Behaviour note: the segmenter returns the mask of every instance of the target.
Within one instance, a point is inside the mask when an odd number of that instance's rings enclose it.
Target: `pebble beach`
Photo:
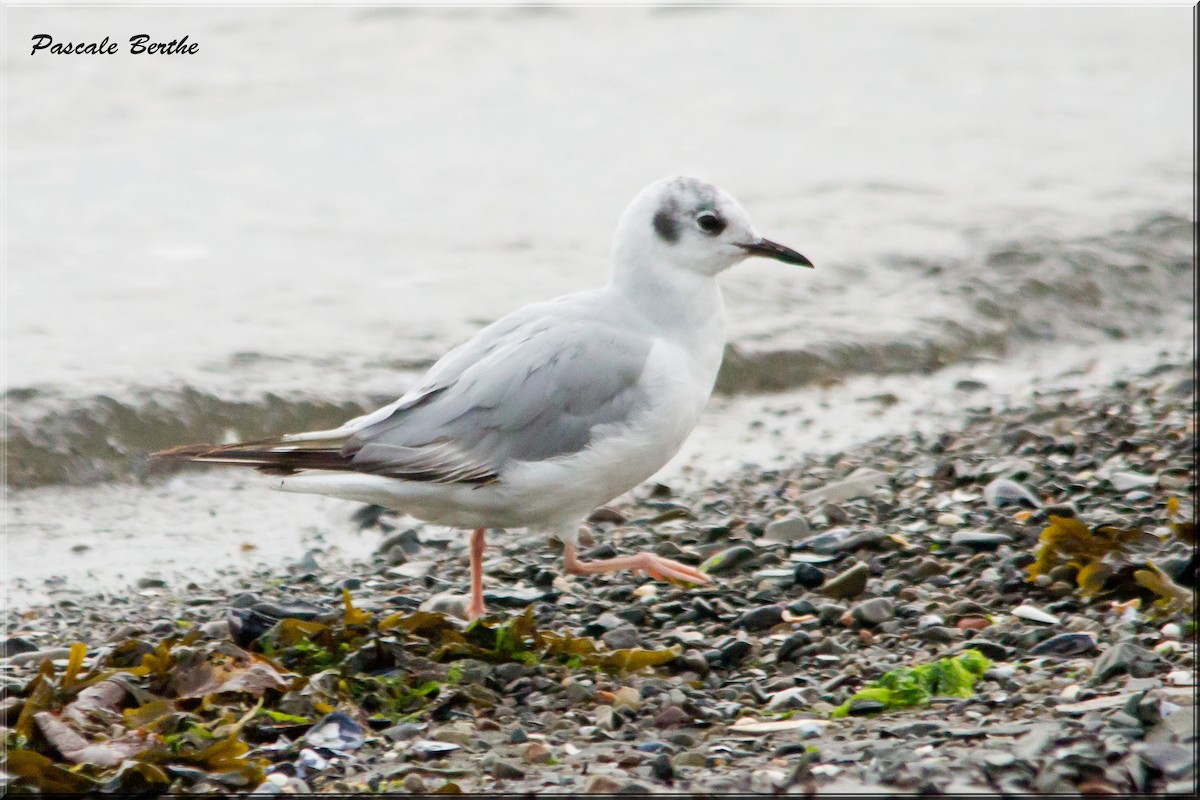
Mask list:
[[[0,661],[1,793],[386,793],[1193,794],[1195,789],[1195,191],[1191,8],[945,7],[26,7],[6,14],[7,251]],[[532,531],[489,532],[483,571],[488,616],[466,623],[467,535],[338,499],[270,492],[256,472],[155,465],[148,453],[191,443],[240,441],[331,427],[395,400],[452,346],[518,307],[605,283],[619,209],[648,181],[684,172],[736,195],[763,235],[806,254],[817,269],[753,259],[721,276],[728,339],[712,399],[679,454],[655,477],[591,515],[584,558],[654,552],[708,572],[713,586],[674,585],[627,572],[584,578],[563,575],[561,544]],[[122,53],[59,55],[31,48],[43,34],[59,42],[120,41]],[[188,41],[188,54],[133,55],[124,44],[136,36]]]
[[[128,592],[97,595],[58,585],[47,605],[6,612],[3,669],[8,788],[290,792],[809,792],[1192,793],[1195,779],[1194,367],[1167,363],[1090,393],[1043,391],[1010,408],[980,408],[955,430],[880,438],[835,454],[770,470],[745,470],[696,490],[652,484],[592,516],[592,558],[647,549],[701,567],[718,580],[714,587],[684,588],[623,573],[596,578],[564,578],[555,545],[538,538],[494,537],[484,569],[489,616],[470,628],[460,618],[468,576],[465,537],[364,510],[357,522],[379,542],[372,560],[348,563],[317,547],[280,570],[225,576],[218,585],[144,579]],[[957,697],[930,693],[904,708],[865,690],[892,672],[959,659],[969,652],[987,662]],[[68,770],[78,758],[49,720],[67,720],[77,738],[119,750],[115,763]],[[1096,540],[1044,549],[1062,520],[1077,520]],[[1098,586],[1080,576],[1092,560],[1103,562]],[[195,689],[197,665],[218,665],[205,686]],[[1149,566],[1161,582],[1135,577]]]

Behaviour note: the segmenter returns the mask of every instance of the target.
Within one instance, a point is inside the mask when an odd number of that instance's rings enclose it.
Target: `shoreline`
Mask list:
[[[82,487],[60,485],[7,490],[6,566],[0,574],[0,591],[6,605],[17,607],[48,601],[54,594],[48,580],[89,591],[131,590],[141,578],[183,583],[285,565],[312,549],[331,550],[342,560],[369,559],[376,543],[369,534],[356,533],[351,519],[359,504],[318,496],[281,494],[267,490],[258,476],[246,470],[188,469],[158,481],[117,481]],[[1101,360],[1088,345],[1025,348],[1002,359],[953,365],[927,375],[867,375],[778,394],[733,397],[715,396],[683,448],[661,472],[618,501],[624,502],[662,481],[685,493],[705,491],[709,484],[746,469],[779,470],[802,454],[817,457],[860,446],[874,437],[917,431],[931,435],[957,427],[980,409],[1015,409],[1040,394],[1066,392],[1090,398],[1116,380],[1131,379],[1148,365],[1186,364],[1195,359],[1184,339],[1172,344],[1143,340],[1107,344]]]
[[[347,749],[321,749],[305,737],[321,714],[296,690],[288,713],[309,721],[289,729],[288,745],[260,721],[247,726],[248,758],[263,758],[278,789],[355,790],[431,791],[452,782],[463,791],[881,791],[1191,791],[1194,773],[1195,633],[1185,613],[1154,617],[1153,595],[1129,581],[1120,564],[1150,558],[1194,595],[1194,548],[1174,535],[1167,500],[1188,503],[1195,486],[1194,362],[1155,367],[1090,391],[1048,386],[1003,411],[976,405],[961,424],[898,435],[711,480],[682,470],[662,488],[645,487],[613,504],[606,522],[593,523],[597,553],[651,550],[689,562],[717,561],[718,587],[689,591],[624,573],[588,579],[562,577],[557,549],[530,536],[497,539],[484,562],[492,626],[511,625],[528,605],[538,631],[590,639],[601,654],[631,647],[680,653],[662,665],[629,672],[575,666],[545,655],[522,662],[485,648],[457,662],[471,679],[453,687],[430,642],[414,634],[372,632],[329,668],[361,677],[363,648],[394,639],[401,645],[382,674],[434,676],[435,690],[388,717],[351,692],[330,704],[351,713],[362,739]],[[342,587],[375,623],[395,612],[454,608],[466,587],[465,538],[399,524],[383,539],[393,545],[369,563],[346,560],[328,549],[299,556],[291,566],[228,572],[207,586],[148,578],[132,593],[51,591],[54,604],[5,610],[5,627],[30,650],[2,660],[8,724],[43,655],[63,659],[72,640],[87,643],[90,657],[129,640],[155,646],[173,634],[197,630],[199,652],[227,644],[255,608],[314,608],[328,620],[339,616]],[[1108,596],[1083,598],[1074,571],[1060,563],[1035,582],[1026,581],[1050,507],[1068,505],[1088,527],[1104,523],[1151,535],[1127,555],[1114,549]],[[830,710],[888,671],[956,656],[972,643],[994,662],[966,698],[939,698],[915,708],[829,719]],[[994,480],[1005,477],[1026,488],[1041,509],[996,503]],[[177,791],[213,786],[246,792],[200,770],[169,775]],[[440,616],[436,625],[463,633],[461,624]],[[54,757],[55,748],[34,736],[37,751]],[[780,722],[771,733],[745,726]]]

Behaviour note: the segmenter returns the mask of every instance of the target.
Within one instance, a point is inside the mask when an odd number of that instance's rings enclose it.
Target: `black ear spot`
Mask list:
[[[674,218],[671,213],[665,210],[660,210],[653,216],[653,226],[658,236],[671,245],[679,240],[680,233],[678,222]]]

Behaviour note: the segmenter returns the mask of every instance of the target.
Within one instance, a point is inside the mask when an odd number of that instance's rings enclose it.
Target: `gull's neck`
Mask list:
[[[724,345],[724,308],[720,289],[715,277],[660,264],[635,264],[618,264],[612,275],[609,286],[621,295],[623,303],[664,335],[683,344],[704,360],[711,360],[714,351],[717,365]]]

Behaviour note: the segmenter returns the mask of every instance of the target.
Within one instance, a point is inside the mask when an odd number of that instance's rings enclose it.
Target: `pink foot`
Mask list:
[[[650,553],[644,553],[588,562],[578,560],[576,549],[573,544],[566,544],[564,548],[564,569],[570,574],[580,575],[610,572],[627,569],[644,573],[657,580],[686,582],[696,584],[709,584],[713,582],[709,576],[690,566]]]

